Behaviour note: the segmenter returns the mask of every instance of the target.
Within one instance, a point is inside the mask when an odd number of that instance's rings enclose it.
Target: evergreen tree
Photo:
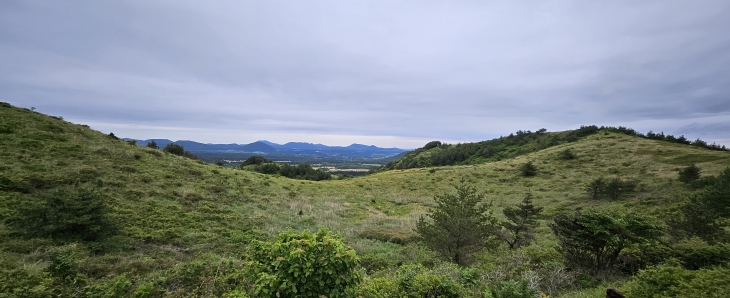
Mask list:
[[[535,207],[532,203],[532,194],[528,192],[522,202],[515,207],[509,206],[504,208],[503,213],[508,220],[501,223],[503,229],[499,237],[506,242],[511,249],[514,249],[523,246],[529,245],[529,243],[534,237],[532,230],[539,225],[536,218],[543,210],[543,207]]]
[[[578,212],[571,214],[560,214],[556,216],[550,226],[560,245],[560,250],[569,265],[577,269],[584,269],[595,278],[611,272],[616,267],[618,258],[623,250],[639,244],[656,242],[661,234],[661,229],[656,225],[652,223],[645,217],[634,214],[623,215],[615,212],[605,211],[589,211],[584,213]]]
[[[492,214],[491,203],[484,203],[484,193],[478,193],[474,186],[468,186],[462,177],[460,184],[455,186],[456,194],[447,193],[440,195],[435,195],[434,199],[437,205],[435,209],[429,210],[428,217],[432,220],[428,221],[422,216],[417,223],[415,231],[420,234],[423,242],[443,258],[455,263],[463,265],[468,264],[470,256],[474,253],[486,247],[489,239],[494,232],[496,221]]]
[[[153,140],[148,143],[147,144],[146,146],[153,149],[159,149],[159,147],[155,141]]]
[[[533,161],[528,161],[528,162],[520,166],[520,172],[522,176],[527,177],[536,176],[537,174],[537,167],[531,162]]]
[[[700,169],[693,163],[691,164],[679,171],[678,176],[678,180],[685,183],[690,183],[696,180],[700,179]]]

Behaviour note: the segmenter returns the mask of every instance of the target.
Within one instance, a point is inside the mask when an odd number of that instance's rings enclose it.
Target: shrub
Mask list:
[[[510,280],[508,281],[503,281],[500,286],[485,293],[485,296],[489,298],[532,298],[536,297],[538,293],[537,289],[529,286],[527,281],[523,280],[519,281]]]
[[[626,289],[625,293],[627,297],[676,297],[677,293],[677,288],[680,284],[690,282],[694,277],[694,273],[683,269],[679,267],[658,267],[640,271],[637,275],[633,276],[631,281],[626,284]]]
[[[418,263],[414,265],[402,265],[396,272],[396,283],[399,289],[408,297],[434,297],[455,298],[464,296],[465,289],[451,276],[447,274],[440,274],[434,270],[429,270]]]
[[[675,257],[681,261],[684,268],[694,270],[720,265],[727,265],[730,261],[730,244],[720,243],[712,245],[697,237],[693,237],[689,239],[684,239],[675,244],[673,247],[675,253]]]
[[[527,177],[536,176],[537,174],[537,167],[531,162],[533,161],[527,161],[529,162],[523,164],[519,167],[520,173],[522,176]]]
[[[572,153],[572,150],[568,148],[560,152],[558,156],[560,158],[558,159],[567,160],[571,160],[576,158],[577,157],[573,151]]]
[[[604,185],[602,193],[606,195],[611,199],[616,200],[620,198],[623,194],[631,192],[636,188],[637,183],[633,180],[623,180],[620,178],[613,178]]]
[[[0,297],[16,297],[39,298],[53,297],[54,287],[51,279],[46,272],[40,273],[31,272],[24,269],[9,269],[4,266],[0,266]]]
[[[79,273],[79,263],[81,262],[81,258],[78,245],[75,243],[52,249],[50,255],[48,265],[45,270],[47,272],[52,276],[58,279],[63,283],[70,284],[76,284],[79,280],[83,280],[84,276]]]
[[[264,163],[268,163],[272,162],[270,161],[265,158],[261,156],[251,156],[245,160],[241,165],[241,166],[254,165],[260,165]]]
[[[605,181],[601,178],[596,178],[586,186],[586,190],[589,196],[593,199],[597,199],[604,192],[605,186]]]
[[[31,201],[17,206],[16,212],[5,221],[17,233],[29,237],[50,237],[54,239],[92,241],[96,241],[114,233],[115,229],[108,215],[108,209],[101,193],[93,189],[87,188],[65,187],[41,195],[41,200]]]
[[[167,152],[175,155],[182,156],[185,154],[185,150],[183,146],[173,143],[168,143],[162,150],[165,152]]]
[[[130,289],[132,284],[126,277],[127,276],[123,274],[113,279],[108,280],[102,283],[97,284],[85,287],[83,297],[90,298],[123,298]]]
[[[360,297],[367,298],[379,298],[402,297],[406,297],[404,292],[399,288],[397,284],[393,279],[385,278],[374,278],[370,279],[366,279],[363,284],[360,288]]]
[[[687,166],[679,171],[678,176],[678,180],[685,183],[689,184],[696,180],[700,179],[700,170],[696,165],[692,163]]]
[[[571,215],[561,214],[556,216],[550,226],[560,245],[560,250],[567,262],[575,268],[585,270],[595,278],[606,273],[610,274],[617,264],[617,260],[623,250],[634,245],[656,242],[661,233],[660,228],[645,217],[634,214],[623,215],[615,212],[605,211],[589,211],[584,213],[578,212]]]
[[[295,233],[291,230],[280,233],[276,239],[270,242],[254,242],[248,256],[249,260],[247,264],[255,277],[253,296],[262,297],[319,297],[323,295],[331,298],[352,296],[356,287],[361,280],[360,273],[355,270],[359,263],[359,259],[356,255],[354,250],[345,246],[341,237],[333,234],[325,228],[320,228],[316,234],[306,230],[301,233]]]
[[[149,148],[155,149],[159,149],[159,147],[155,141],[153,140],[146,144],[148,145],[145,145]]]

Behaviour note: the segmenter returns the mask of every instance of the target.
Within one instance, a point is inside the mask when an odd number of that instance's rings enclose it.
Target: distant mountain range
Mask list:
[[[289,142],[283,145],[263,140],[258,141],[248,144],[218,144],[202,143],[186,140],[173,141],[188,150],[192,152],[229,152],[258,153],[267,154],[279,152],[311,152],[316,151],[338,153],[370,153],[384,155],[397,155],[408,150],[396,148],[382,148],[372,145],[352,144],[346,147],[338,146],[329,146],[321,144],[315,144],[303,142]],[[150,139],[148,140],[136,140],[138,145],[145,146],[153,140],[161,148],[173,142],[167,139]],[[124,139],[128,141],[134,139]]]

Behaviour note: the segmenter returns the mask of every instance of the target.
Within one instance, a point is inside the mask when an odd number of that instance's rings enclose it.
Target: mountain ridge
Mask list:
[[[373,145],[367,145],[355,143],[348,146],[333,146],[304,142],[288,142],[284,144],[275,143],[265,140],[261,140],[246,144],[231,143],[229,144],[203,143],[187,140],[180,140],[174,141],[167,139],[148,139],[144,140],[128,138],[123,139],[128,141],[135,140],[138,145],[145,146],[153,140],[159,147],[163,147],[170,143],[175,143],[181,145],[191,152],[212,151],[228,151],[259,152],[270,153],[276,151],[303,150],[347,151],[354,151],[393,152],[397,153],[409,151],[410,150],[392,147],[386,148]]]

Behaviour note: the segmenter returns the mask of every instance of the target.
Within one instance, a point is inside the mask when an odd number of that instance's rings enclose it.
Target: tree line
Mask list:
[[[284,164],[280,164],[267,159],[261,156],[251,156],[243,162],[240,166],[241,169],[246,169],[265,174],[270,174],[274,175],[277,174],[289,178],[295,179],[319,181],[324,180],[330,180],[332,175],[320,169],[313,169],[310,164],[302,163],[295,166]]]

